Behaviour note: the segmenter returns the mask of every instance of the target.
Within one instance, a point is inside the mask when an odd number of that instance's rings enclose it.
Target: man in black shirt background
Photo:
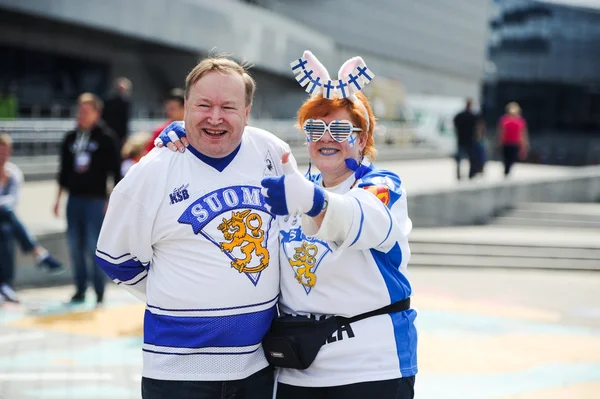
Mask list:
[[[101,118],[103,102],[95,95],[90,93],[83,93],[78,100],[77,128],[67,132],[61,146],[61,156],[58,180],[59,187],[54,210],[55,216],[59,215],[60,200],[64,189],[69,193],[66,210],[67,226],[67,236],[76,287],[76,291],[71,300],[72,303],[84,302],[88,279],[88,271],[92,270],[94,286],[96,292],[98,305],[102,304],[105,285],[105,274],[94,262],[95,249],[102,224],[107,203],[108,191],[108,176],[112,176],[115,185],[120,179],[120,160],[117,137]]]
[[[130,80],[124,77],[116,78],[114,85],[114,94],[106,100],[104,106],[102,114],[102,118],[108,126],[108,127],[114,131],[119,141],[119,149],[121,148],[127,137],[129,132],[129,123],[131,111],[131,101],[130,96],[132,84]]]
[[[453,120],[457,139],[457,151],[456,155],[457,169],[457,179],[460,180],[461,178],[460,168],[461,160],[467,157],[469,160],[469,178],[471,179],[477,174],[478,168],[478,164],[475,151],[476,131],[478,123],[478,117],[472,112],[472,100],[467,98],[465,109],[456,115]]]

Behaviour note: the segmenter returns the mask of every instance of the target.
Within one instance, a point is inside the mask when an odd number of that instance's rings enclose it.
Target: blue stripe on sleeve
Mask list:
[[[388,208],[384,206],[385,209],[389,218],[390,224],[386,237],[384,239],[377,247],[381,246],[389,237],[393,227],[393,221],[392,216]]]
[[[111,263],[101,258],[96,255],[95,258],[97,265],[113,280],[117,279],[121,281],[128,281],[134,278],[141,273],[145,271],[144,265],[138,260],[134,258],[120,263]]]
[[[354,245],[358,240],[362,232],[363,225],[364,219],[364,212],[362,208],[362,206],[359,200],[355,198],[359,206],[361,213],[361,217],[360,221],[359,230],[356,237],[352,243],[351,242],[350,247]]]
[[[146,309],[144,321],[144,343],[159,346],[181,348],[228,347],[239,347],[255,345],[261,342],[276,314],[276,306],[258,312],[236,315],[209,317],[180,317],[154,314]]]

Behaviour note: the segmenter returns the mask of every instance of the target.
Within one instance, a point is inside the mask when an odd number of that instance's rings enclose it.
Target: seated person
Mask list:
[[[62,264],[50,255],[48,251],[36,242],[34,238],[30,235],[15,213],[14,208],[17,202],[20,185],[23,180],[22,171],[15,165],[8,162],[12,149],[12,138],[6,134],[0,134],[0,295],[10,302],[19,302],[11,286],[15,266],[14,251],[14,240],[18,241],[23,252],[33,254],[38,266],[46,269],[53,274],[59,274],[65,271]]]

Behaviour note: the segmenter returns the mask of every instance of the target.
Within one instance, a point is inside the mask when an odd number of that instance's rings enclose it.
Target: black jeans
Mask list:
[[[461,179],[461,173],[460,168],[461,160],[468,157],[469,163],[469,179],[471,179],[476,175],[479,168],[476,154],[474,144],[472,143],[467,145],[459,145],[456,152],[455,159],[457,164],[457,168],[456,172],[458,181]]]
[[[302,399],[306,398],[317,399],[414,399],[414,392],[415,376],[389,380],[377,381],[360,383],[330,387],[298,387],[279,383],[277,390],[277,399]]]
[[[5,283],[11,285],[13,280],[15,269],[15,248],[13,227],[9,222],[0,222],[0,285]]]
[[[9,223],[12,227],[14,237],[19,244],[23,252],[27,254],[31,253],[37,245],[35,240],[28,231],[25,227],[12,208],[7,206],[0,206],[0,223]]]
[[[77,294],[85,295],[88,283],[88,273],[92,273],[95,291],[98,297],[102,297],[104,293],[106,281],[106,275],[99,266],[95,264],[94,259],[97,243],[104,217],[104,209],[106,200],[102,198],[97,198],[79,197],[70,195],[68,199],[66,208],[67,226],[67,236],[71,257],[71,262],[73,270]]]
[[[512,145],[513,144],[508,144],[503,146],[503,154],[504,172],[505,176],[509,175],[512,167],[517,160],[519,156],[520,146],[516,144]]]
[[[224,381],[174,381],[158,380],[142,377],[142,399],[272,399],[274,380],[274,370],[270,367],[268,367],[242,380]]]

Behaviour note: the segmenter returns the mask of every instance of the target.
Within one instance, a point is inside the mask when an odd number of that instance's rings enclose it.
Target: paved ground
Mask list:
[[[580,272],[511,271],[434,268],[419,268],[410,271],[415,290],[413,305],[418,311],[420,373],[417,378],[416,399],[556,399],[560,398],[597,399],[600,391],[600,293],[597,274]],[[71,293],[71,287],[20,291],[27,308],[6,305],[0,309],[0,399],[85,399],[89,398],[118,399],[138,398],[141,366],[141,333],[143,305],[116,287],[108,291],[106,308],[95,310],[92,301],[73,309],[61,304]]]

